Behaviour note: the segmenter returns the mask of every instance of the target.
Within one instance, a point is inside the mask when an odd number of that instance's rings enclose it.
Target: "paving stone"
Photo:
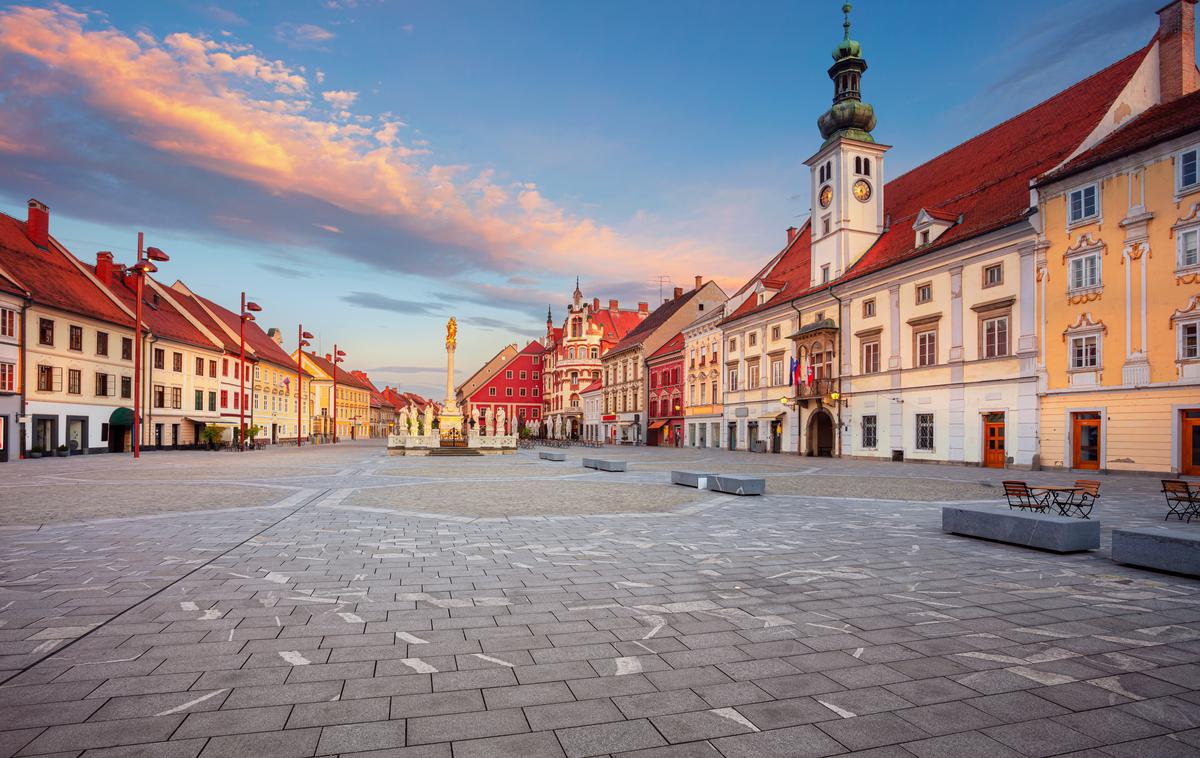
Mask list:
[[[109,748],[103,748],[88,750],[83,753],[83,758],[195,758],[203,749],[207,741],[203,739],[189,739]]]
[[[215,736],[283,730],[292,706],[270,706],[272,707],[242,708],[231,710],[188,714],[184,722],[173,736],[178,738]]]
[[[524,711],[531,729],[535,731],[552,730],[610,722],[620,721],[624,718],[621,712],[609,699],[590,699],[576,702],[525,707]]]
[[[520,733],[530,731],[521,709],[504,709],[474,713],[468,718],[457,715],[430,716],[411,718],[408,722],[408,742],[415,745],[428,743],[449,741],[457,739],[470,739]]]
[[[860,689],[820,694],[814,697],[818,702],[828,705],[857,716],[896,710],[909,707],[911,703],[896,695],[880,687],[869,687]]]
[[[660,715],[704,710],[710,707],[695,693],[687,689],[614,697],[613,702],[629,719],[646,718]]]
[[[972,690],[944,677],[931,678],[885,685],[885,689],[916,705],[925,705],[974,697],[976,693]]]
[[[756,727],[750,726],[743,722],[747,720],[735,711],[704,710],[652,717],[651,722],[670,743],[685,742],[700,739],[706,739],[755,731]]]
[[[1031,714],[1041,717],[1051,717],[1071,712],[1069,710],[1049,701],[1042,699],[1031,693],[1022,691],[977,697],[963,701],[973,707],[990,714],[1003,722],[1010,723],[1027,720]]]
[[[415,675],[382,676],[373,678],[349,680],[345,682],[342,692],[342,699],[352,699],[370,697],[427,693],[432,691],[432,687],[430,675]]]
[[[804,697],[747,704],[737,706],[736,710],[762,730],[774,729],[811,723],[838,718],[838,715],[812,698]]]
[[[334,754],[381,750],[404,747],[406,731],[404,719],[369,723],[356,723],[347,725],[327,726],[321,730],[317,751],[318,754]]]
[[[391,698],[390,717],[394,719],[453,714],[480,711],[484,711],[486,707],[481,692],[477,690],[440,693],[400,695]]]
[[[432,675],[432,684],[435,692],[475,689],[487,687],[504,687],[518,684],[517,680],[511,669],[505,668],[493,668],[458,672],[436,673]]]
[[[965,756],[988,756],[988,758],[1019,758],[1022,754],[1015,751],[977,731],[965,731],[955,734],[950,734],[912,742],[904,743],[903,748],[920,758],[961,758]]]
[[[325,703],[307,703],[294,706],[287,721],[287,728],[291,729],[307,727],[346,724],[384,720],[389,717],[389,700],[385,697],[371,699],[347,700]]]
[[[1114,743],[1157,736],[1168,731],[1166,727],[1137,717],[1116,707],[1108,707],[1080,713],[1075,713],[1054,717],[1053,720],[1104,743]]]
[[[896,711],[895,714],[932,735],[940,735],[998,725],[1003,722],[996,718],[963,702],[946,702]]]
[[[709,685],[697,687],[693,690],[711,707],[719,707],[734,706],[771,700],[772,696],[768,694],[752,682],[732,682],[724,684]]]
[[[116,721],[76,724],[49,727],[20,751],[23,755],[76,751],[87,749],[157,742],[165,740],[174,733],[183,720],[183,716],[169,716],[131,719]]]
[[[573,701],[574,697],[568,687],[563,682],[548,682],[544,683],[487,689],[483,691],[484,700],[489,710],[505,708],[529,706]]]
[[[556,734],[568,758],[579,758],[624,752],[665,745],[667,743],[650,722],[644,719],[561,729],[556,730]]]
[[[843,745],[851,750],[860,750],[922,739],[930,735],[926,732],[890,713],[878,713],[874,714],[823,722],[816,725],[820,729]]]
[[[619,753],[613,758],[722,758],[722,754],[708,741],[691,742]]]
[[[321,730],[315,728],[251,734],[240,734],[212,737],[201,753],[201,758],[242,758],[253,755],[268,755],[274,758],[287,758],[313,755],[316,750]]]
[[[453,749],[455,758],[509,758],[513,756],[524,758],[561,758],[565,755],[554,732],[538,732],[532,733],[454,742]]]
[[[339,681],[323,681],[310,683],[239,687],[232,690],[225,702],[223,708],[234,709],[298,703],[327,702],[340,695],[343,683]]]
[[[828,736],[812,726],[795,726],[758,733],[714,739],[713,743],[725,758],[805,758],[831,755],[844,752],[844,748]]]
[[[1100,742],[1087,735],[1045,718],[988,728],[981,730],[985,735],[1010,747],[1025,755],[1035,758],[1100,746]]]

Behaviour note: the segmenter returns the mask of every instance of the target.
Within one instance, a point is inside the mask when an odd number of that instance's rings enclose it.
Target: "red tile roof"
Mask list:
[[[222,347],[212,341],[191,322],[181,309],[177,309],[167,297],[161,297],[148,281],[143,288],[143,298],[142,319],[146,329],[155,336],[205,349],[219,351]],[[100,282],[130,310],[136,311],[137,300],[134,282],[114,272],[108,281]],[[94,276],[97,272],[94,266],[83,264]]]
[[[0,273],[0,290],[17,296],[27,297],[31,294],[27,288],[23,285],[19,284],[8,277]]]
[[[21,281],[35,302],[68,312],[133,328],[133,318],[124,312],[97,284],[78,268],[65,248],[52,241],[49,249],[42,249],[33,244],[26,235],[25,222],[0,213],[0,267]]]
[[[269,362],[280,367],[290,369],[295,367],[296,361],[255,322],[246,322],[245,340],[248,347],[253,350],[254,360]],[[216,315],[236,334],[239,329],[239,315],[202,296],[197,296],[203,305]],[[240,352],[240,346],[235,342],[235,352]]]
[[[652,312],[622,339],[610,352],[620,352],[638,346],[691,300],[699,294],[701,287],[686,292],[664,303]]]
[[[612,346],[618,344],[630,331],[634,329],[648,317],[648,313],[632,310],[613,310],[602,309],[592,314],[592,322],[600,327],[602,331],[602,353],[605,352],[603,345]]]
[[[1093,167],[1200,129],[1200,90],[1170,102],[1154,106],[1125,124],[1098,143],[1061,166],[1046,173],[1039,178],[1037,184],[1041,185],[1079,173]]]
[[[336,370],[336,379],[338,384],[351,386],[370,392],[373,388],[371,385],[362,381],[351,373],[344,370],[339,367],[335,367],[333,363],[323,357],[309,351],[305,351],[305,355],[309,358],[323,371],[330,376],[334,376]]]
[[[532,340],[517,354],[519,355],[523,354],[528,355],[540,355],[545,351],[543,346],[538,340]]]
[[[603,389],[603,383],[601,379],[596,379],[579,391],[579,394],[584,394]]]
[[[200,302],[198,298],[185,289],[186,285],[178,280],[170,289],[171,296],[196,320],[212,333],[217,336],[224,351],[231,354],[236,355],[240,353],[240,347],[237,339],[229,336],[221,324]]]
[[[776,262],[741,289],[742,293],[764,275],[787,282],[775,297],[760,305],[751,297],[724,321],[731,321],[810,292],[835,285],[1021,221],[1029,212],[1029,181],[1062,162],[1091,133],[1151,49],[1149,45],[1037,105],[886,183],[884,190],[885,212],[889,227],[848,271],[832,283],[811,287],[808,270],[812,229],[808,222],[797,239]],[[962,219],[930,244],[918,248],[911,226],[922,208],[942,218]]]
[[[677,354],[681,356],[684,345],[684,334],[681,332],[671,338],[649,357],[650,360],[670,355]]]

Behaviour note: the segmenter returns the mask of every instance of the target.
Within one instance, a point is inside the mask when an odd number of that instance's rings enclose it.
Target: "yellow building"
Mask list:
[[[338,440],[363,439],[370,437],[370,404],[371,388],[350,373],[333,364],[331,355],[319,356],[314,353],[304,352],[302,356],[303,369],[313,377],[311,382],[313,402],[311,433],[332,442],[336,419],[336,435]],[[336,404],[334,393],[334,379],[336,371]]]
[[[1162,82],[1162,103],[1038,180],[1036,187],[1042,224],[1038,269],[1040,365],[1040,458],[1043,466],[1092,470],[1173,472],[1200,476],[1200,96],[1193,80],[1172,93],[1169,81]],[[1190,3],[1176,4],[1190,11]]]
[[[684,408],[685,422],[684,443],[687,447],[714,448],[721,446],[721,427],[723,412],[723,397],[722,370],[720,362],[722,335],[719,325],[725,314],[725,305],[706,312],[683,329],[685,370]]]

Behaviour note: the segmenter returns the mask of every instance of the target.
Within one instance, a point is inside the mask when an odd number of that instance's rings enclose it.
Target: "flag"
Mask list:
[[[794,357],[790,359],[789,370],[789,386],[794,386],[796,383],[798,361]]]
[[[814,368],[810,363],[807,368],[806,383],[810,387],[813,385],[814,379]]]

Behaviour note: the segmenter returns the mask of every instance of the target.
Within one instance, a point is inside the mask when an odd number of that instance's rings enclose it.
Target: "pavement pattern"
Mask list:
[[[1106,556],[1111,526],[1159,524],[1165,509],[1153,478],[1105,476],[1099,507],[1107,546],[1095,553],[1062,556],[941,534],[938,497],[999,502],[998,480],[1015,474],[957,467],[829,461],[709,451],[608,450],[599,455],[629,459],[628,473],[583,472],[578,459],[596,451],[569,450],[567,463],[538,462],[535,454],[452,461],[389,458],[375,445],[246,454],[169,453],[112,461],[138,499],[137,515],[100,519],[90,489],[113,479],[100,457],[19,463],[0,473],[0,555],[0,756],[371,756],[377,758],[636,755],[647,758],[771,756],[1200,756],[1200,581],[1113,564]],[[670,468],[766,473],[767,497],[718,496],[669,486]],[[39,515],[43,486],[72,481],[89,520],[49,522]],[[480,517],[489,483],[507,500],[524,482],[530,494],[520,516]],[[268,500],[204,510],[206,488],[243,487],[270,493]],[[771,494],[773,481],[811,477],[810,486]],[[1020,472],[1018,478],[1057,484],[1071,475]],[[160,489],[176,498],[154,503]]]

